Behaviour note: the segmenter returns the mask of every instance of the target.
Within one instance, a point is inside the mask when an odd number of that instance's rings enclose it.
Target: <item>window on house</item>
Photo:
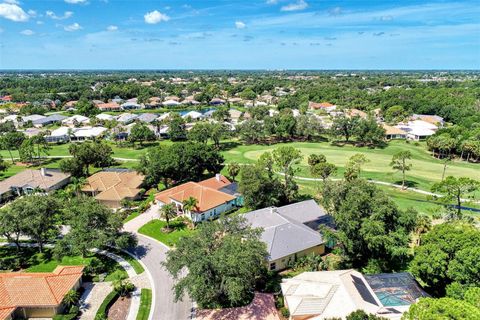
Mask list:
[[[270,270],[272,271],[276,269],[276,263],[274,262],[272,263],[270,263]]]

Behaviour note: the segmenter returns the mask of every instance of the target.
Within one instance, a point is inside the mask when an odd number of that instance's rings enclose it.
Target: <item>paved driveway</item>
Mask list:
[[[184,297],[183,301],[174,302],[174,295],[172,288],[174,281],[168,272],[161,266],[161,262],[166,260],[166,252],[170,249],[156,240],[141,235],[137,233],[138,241],[138,245],[133,251],[146,266],[153,279],[154,285],[154,299],[153,320],[185,320],[190,319],[193,311],[193,302],[189,299]],[[156,213],[158,209],[156,206],[152,206],[149,210],[138,217],[125,224],[124,230],[136,233],[139,227],[152,219],[157,217]]]

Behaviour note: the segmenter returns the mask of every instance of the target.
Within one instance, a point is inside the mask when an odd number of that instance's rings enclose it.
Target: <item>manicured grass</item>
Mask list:
[[[96,316],[95,314],[95,319],[106,319],[108,310],[113,304],[119,296],[117,292],[116,291],[112,291],[107,295],[97,311]]]
[[[136,273],[139,274],[143,273],[145,270],[141,264],[135,258],[121,250],[112,247],[107,250],[121,257],[130,263]]]
[[[179,239],[192,233],[194,231],[189,229],[185,223],[181,220],[176,220],[170,221],[170,227],[172,231],[168,233],[163,232],[162,229],[166,227],[166,222],[159,220],[152,220],[143,226],[138,230],[140,234],[143,234],[151,237],[169,246],[175,246]]]
[[[441,180],[443,169],[443,161],[433,158],[426,148],[425,143],[408,143],[404,141],[392,141],[384,148],[362,148],[349,145],[341,146],[333,145],[327,142],[299,142],[270,145],[240,145],[223,152],[226,162],[235,161],[239,163],[252,163],[258,159],[262,153],[272,150],[283,145],[288,145],[299,149],[304,156],[298,167],[297,176],[310,177],[307,161],[309,154],[324,154],[329,162],[334,164],[339,168],[336,177],[342,177],[345,165],[349,157],[357,153],[364,154],[370,162],[364,165],[362,169],[362,177],[393,183],[401,183],[401,173],[393,170],[390,165],[393,154],[405,150],[409,150],[413,156],[411,161],[412,165],[411,171],[407,172],[407,179],[411,186],[425,190],[430,190],[432,184]],[[461,161],[455,161],[447,166],[446,175],[471,177],[480,181],[480,165]]]
[[[152,291],[153,290],[144,288],[145,289],[141,289],[141,297],[139,310],[137,315],[136,320],[147,320],[150,312],[152,301]]]
[[[37,248],[30,248],[24,247],[19,255],[21,261],[19,266],[27,272],[52,272],[58,265],[69,266],[88,265],[93,258],[96,257],[105,264],[104,272],[106,275],[104,281],[111,281],[119,277],[123,277],[128,278],[128,275],[121,265],[115,261],[103,255],[93,253],[85,257],[77,256],[65,256],[59,261],[55,260],[52,255],[52,249],[48,248],[45,248],[43,253],[39,253]],[[10,257],[14,257],[17,255],[16,248],[12,247],[0,247],[0,258]],[[97,276],[93,280],[97,282],[98,278]]]
[[[131,220],[137,217],[142,213],[138,211],[134,211],[134,212],[128,215],[123,221],[123,223],[126,223]]]

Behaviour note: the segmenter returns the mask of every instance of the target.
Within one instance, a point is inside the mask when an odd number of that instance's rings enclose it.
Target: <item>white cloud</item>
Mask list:
[[[70,32],[77,31],[83,28],[78,23],[74,23],[70,25],[64,27],[64,30]]]
[[[236,21],[235,23],[235,27],[238,29],[243,29],[247,26],[246,25],[244,22],[240,21]]]
[[[35,34],[35,32],[29,29],[27,29],[22,31],[19,33],[26,36],[30,36]]]
[[[118,27],[114,25],[111,25],[107,27],[107,31],[117,31],[118,29]]]
[[[19,5],[20,3],[19,1],[15,0],[4,0],[5,3],[11,4],[15,4]]]
[[[4,29],[0,28],[0,33],[3,33]]]
[[[17,22],[21,22],[28,21],[29,17],[25,11],[20,7],[16,4],[12,3],[1,3],[0,6],[0,17]]]
[[[71,11],[65,11],[63,15],[64,16],[58,16],[52,11],[48,10],[47,12],[46,10],[46,15],[51,18],[55,20],[64,20],[69,18],[73,16],[73,12]]]
[[[28,12],[27,12],[29,16],[34,17],[36,17],[37,13],[35,10],[28,10]]]
[[[45,23],[42,21],[37,21],[36,24],[38,25],[42,25]]]
[[[333,8],[328,11],[329,15],[334,16],[338,16],[342,14],[343,12],[342,8],[337,6]]]
[[[298,11],[306,9],[308,7],[308,3],[306,1],[302,0],[298,0],[296,3],[292,3],[281,7],[281,11]]]
[[[267,0],[266,3],[266,4],[270,5],[274,5],[278,3],[278,0]]]
[[[66,3],[73,4],[82,4],[87,2],[87,0],[65,0]]]
[[[381,16],[380,19],[382,21],[389,21],[393,20],[393,16],[391,15],[384,15],[386,16]]]
[[[156,10],[154,10],[154,11],[146,13],[144,16],[144,19],[147,24],[156,24],[163,21],[167,21],[170,20],[170,17]]]

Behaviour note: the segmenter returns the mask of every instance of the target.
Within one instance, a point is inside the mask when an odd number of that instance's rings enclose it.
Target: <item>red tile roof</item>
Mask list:
[[[52,273],[34,273],[18,272],[0,273],[0,319],[6,319],[18,306],[27,307],[54,307],[59,305],[68,291],[72,289],[82,276],[84,266],[58,266]]]
[[[227,202],[235,199],[235,197],[229,194],[217,190],[232,184],[228,179],[221,175],[220,175],[218,180],[214,177],[197,183],[195,182],[188,182],[161,192],[156,195],[156,200],[166,204],[170,203],[173,201],[182,202],[191,197],[195,198],[197,201],[197,206],[196,211],[203,212],[219,206]]]
[[[334,107],[335,105],[332,104],[327,102],[318,103],[314,102],[309,102],[309,106],[308,104],[309,109],[318,109]]]

